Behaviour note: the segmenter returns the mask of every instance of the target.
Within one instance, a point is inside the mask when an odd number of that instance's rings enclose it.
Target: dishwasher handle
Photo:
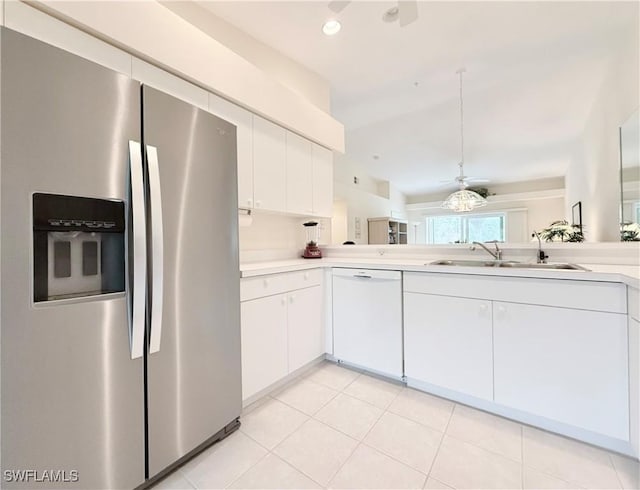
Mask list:
[[[371,279],[372,277],[371,275],[357,274],[356,274],[351,277],[365,279]]]

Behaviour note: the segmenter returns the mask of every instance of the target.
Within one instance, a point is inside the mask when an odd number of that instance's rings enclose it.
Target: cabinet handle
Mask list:
[[[289,302],[291,305],[294,301],[295,296],[294,295],[290,295],[289,298]]]
[[[255,206],[257,207],[261,207],[261,202],[260,200],[256,200],[255,202]]]
[[[251,199],[247,199],[247,203],[249,207],[251,207],[253,203],[253,200]]]
[[[281,305],[284,305],[282,306],[286,305],[286,298],[284,295],[281,299]]]
[[[266,289],[269,285],[269,281],[266,279],[264,279],[263,281],[263,285]]]
[[[500,305],[499,305],[497,309],[499,313],[504,313],[506,312],[506,308],[504,306]]]
[[[479,308],[481,313],[482,313],[486,312],[488,308],[486,304],[481,304]]]
[[[309,276],[309,275],[308,273],[304,273],[304,280],[308,280]]]

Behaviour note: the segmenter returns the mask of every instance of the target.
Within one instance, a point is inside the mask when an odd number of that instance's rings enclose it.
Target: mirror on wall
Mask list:
[[[637,109],[625,122],[620,128],[620,171],[621,193],[621,219],[622,227],[621,240],[640,240],[640,117],[640,113]]]

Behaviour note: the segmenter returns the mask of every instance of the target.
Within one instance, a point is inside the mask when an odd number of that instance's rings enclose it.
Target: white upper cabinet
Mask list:
[[[312,143],[308,140],[297,135],[287,130],[286,138],[286,208],[289,213],[308,215],[313,214],[313,201],[312,197],[313,183],[312,160]]]
[[[235,125],[237,133],[238,201],[238,207],[243,208],[250,209],[254,207],[254,183],[253,160],[253,117],[252,113],[214,94],[209,94],[209,111],[215,115]]]
[[[333,152],[319,145],[312,143],[312,150],[311,154],[312,158],[313,188],[313,214],[320,217],[331,217],[333,213]]]
[[[274,211],[286,211],[286,130],[279,126],[258,116],[253,115],[253,156],[254,208]]]

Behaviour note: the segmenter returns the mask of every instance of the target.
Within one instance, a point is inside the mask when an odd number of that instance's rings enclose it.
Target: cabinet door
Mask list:
[[[323,307],[321,286],[317,286],[309,288],[293,291],[288,294],[288,348],[289,372],[294,371],[322,355],[324,350]]]
[[[242,208],[254,208],[253,183],[253,117],[250,112],[222,98],[209,93],[209,111],[214,114],[234,124],[237,128],[237,160],[238,182],[238,206]]]
[[[286,158],[285,129],[262,118],[254,115],[253,120],[253,161],[254,183],[254,208],[276,211],[286,211]]]
[[[626,315],[591,311],[498,302],[494,302],[494,344],[495,402],[564,423],[627,441],[629,437],[628,351]]]
[[[313,214],[320,217],[332,217],[333,213],[333,155],[331,151],[312,142],[312,158],[313,180]]]
[[[309,215],[313,213],[313,203],[312,196],[313,184],[311,150],[311,142],[287,130],[286,135],[286,203],[287,211],[291,213]]]
[[[404,321],[405,373],[407,377],[488,400],[493,400],[492,317],[490,301],[412,293],[404,293]]]
[[[288,371],[287,346],[287,314],[286,295],[282,294],[253,300],[241,302],[241,334],[242,356],[242,381],[243,401],[287,375]]]
[[[631,441],[636,457],[640,456],[640,322],[630,317],[628,318],[629,338],[629,369],[630,381],[629,385],[630,389],[630,426]]]

